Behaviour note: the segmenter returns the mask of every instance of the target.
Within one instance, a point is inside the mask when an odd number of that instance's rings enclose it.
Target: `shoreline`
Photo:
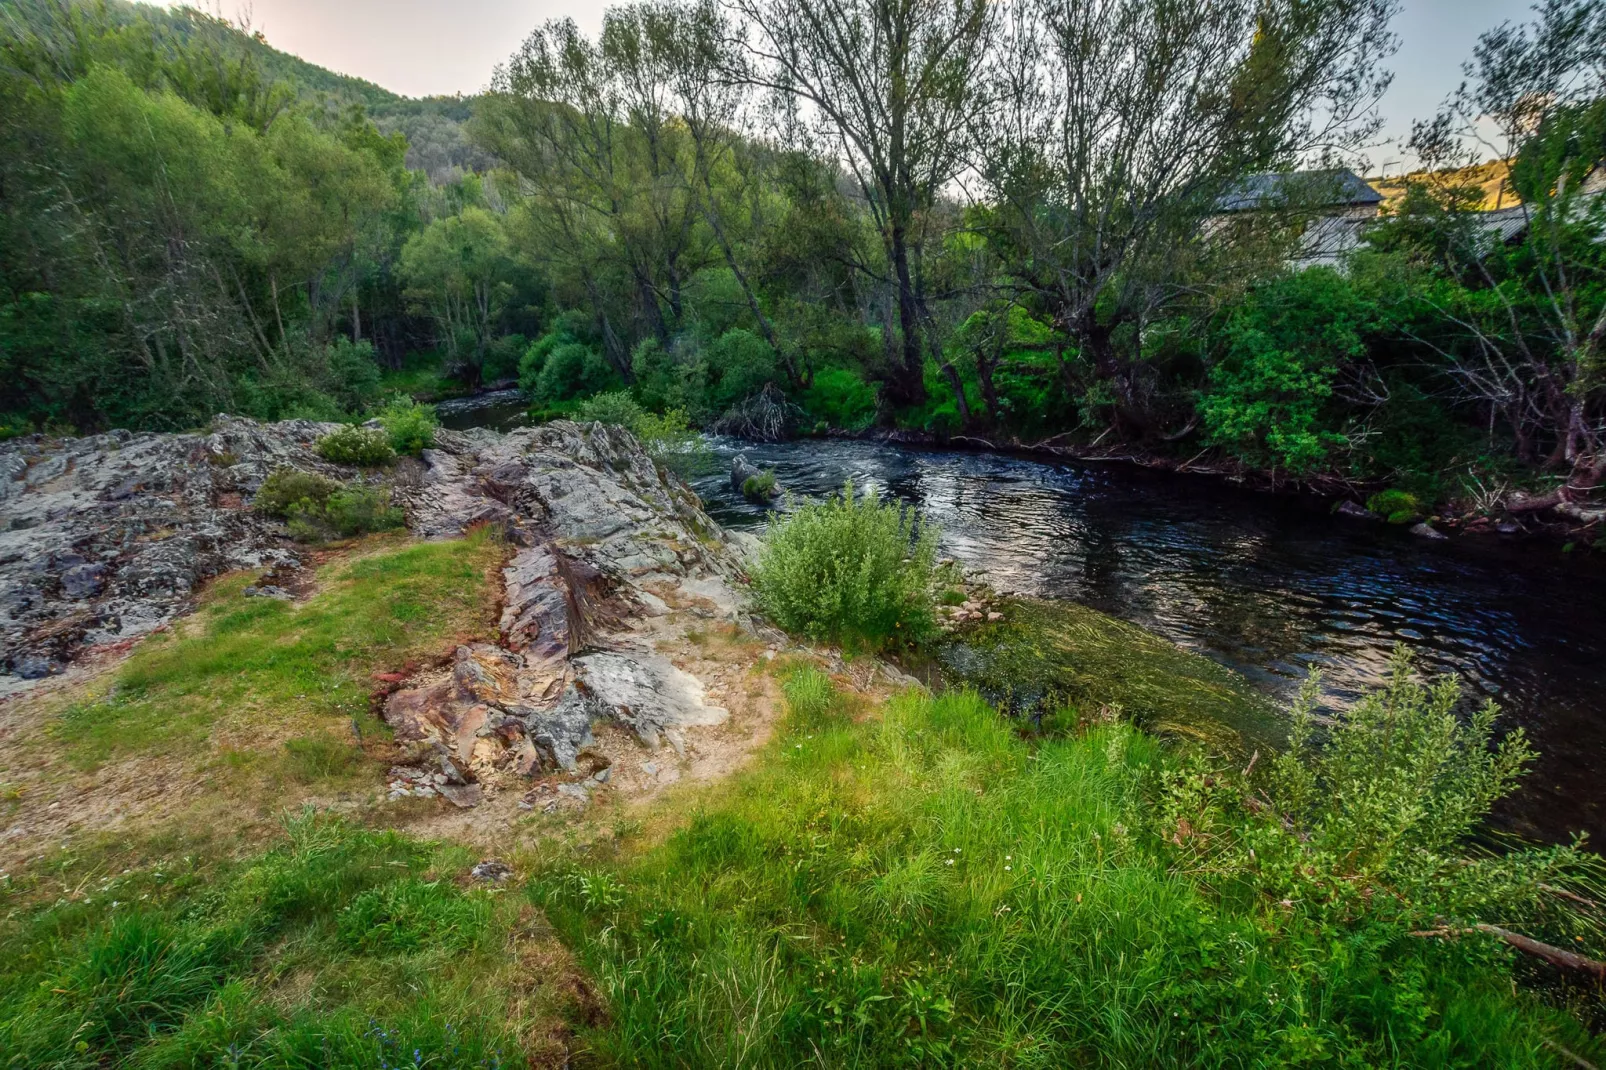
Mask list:
[[[831,428],[822,433],[802,433],[797,439],[829,439],[872,442],[908,447],[1007,454],[1040,461],[1053,460],[1126,465],[1149,471],[1212,478],[1261,494],[1311,498],[1331,504],[1332,515],[1400,528],[1431,541],[1463,536],[1511,544],[1536,541],[1559,544],[1580,543],[1587,551],[1595,540],[1606,540],[1606,507],[1593,511],[1602,515],[1588,520],[1546,520],[1531,512],[1503,520],[1495,513],[1436,513],[1425,516],[1417,525],[1394,525],[1365,508],[1365,498],[1387,487],[1383,484],[1349,479],[1331,474],[1299,479],[1229,461],[1216,460],[1200,465],[1201,453],[1183,461],[1124,443],[1100,448],[1050,445],[1065,433],[1031,444],[1012,439],[997,442],[975,435],[944,436],[924,431],[875,429],[859,431]],[[1429,533],[1414,530],[1427,525]]]

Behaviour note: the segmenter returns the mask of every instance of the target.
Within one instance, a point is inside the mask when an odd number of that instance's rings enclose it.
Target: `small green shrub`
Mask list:
[[[640,404],[626,391],[620,390],[597,394],[583,401],[576,412],[576,419],[587,422],[598,422],[626,427],[633,430],[645,414]]]
[[[289,468],[279,468],[264,481],[253,502],[253,509],[265,515],[281,518],[289,517],[291,508],[304,503],[310,508],[321,509],[342,484],[318,475]]]
[[[290,508],[286,517],[291,536],[299,541],[316,542],[335,537],[346,537],[401,528],[405,522],[405,513],[391,504],[389,489],[357,485],[338,490],[330,494],[321,507],[309,502],[298,502]]]
[[[386,406],[377,416],[392,449],[399,454],[416,456],[434,444],[434,434],[439,425],[433,406],[425,405],[409,399],[398,398]]]
[[[1422,515],[1421,504],[1415,496],[1405,491],[1397,489],[1389,489],[1374,495],[1367,502],[1367,509],[1382,516],[1391,524],[1404,524],[1411,523]]]
[[[773,470],[767,470],[759,475],[750,477],[743,482],[742,489],[743,496],[750,500],[760,502],[768,502],[775,494],[776,478]]]
[[[334,463],[366,467],[383,464],[393,459],[395,452],[386,433],[377,429],[353,426],[344,426],[319,438],[315,446],[319,455]]]
[[[933,578],[937,533],[905,507],[870,498],[856,499],[851,481],[841,495],[824,502],[812,502],[773,518],[753,579],[761,607],[784,629],[816,639],[877,648],[894,643],[918,643],[930,635],[934,627]]]
[[[957,606],[963,604],[966,600],[966,596],[964,592],[956,588],[949,588],[940,593],[939,600],[940,605],[949,606]]]
[[[1319,676],[1313,672],[1293,710],[1289,747],[1258,781],[1195,765],[1167,773],[1170,785],[1158,832],[1184,856],[1183,869],[1264,902],[1281,902],[1288,913],[1282,927],[1291,933],[1304,926],[1318,940],[1342,930],[1384,945],[1409,932],[1522,919],[1540,929],[1561,926],[1551,937],[1570,942],[1579,934],[1563,900],[1547,899],[1543,890],[1587,881],[1599,863],[1576,846],[1516,848],[1493,855],[1470,845],[1495,805],[1513,791],[1535,755],[1519,727],[1495,742],[1496,706],[1488,701],[1470,716],[1460,716],[1461,685],[1451,676],[1428,685],[1417,677],[1410,652],[1402,646],[1395,654],[1387,682],[1320,731],[1313,713],[1320,697]]]

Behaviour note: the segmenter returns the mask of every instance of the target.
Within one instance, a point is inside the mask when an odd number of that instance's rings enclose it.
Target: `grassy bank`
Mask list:
[[[519,863],[534,872],[523,885],[483,888],[466,878],[475,853],[308,815],[291,818],[272,849],[237,860],[174,855],[98,879],[56,903],[12,903],[0,930],[9,953],[0,969],[0,1066],[478,1067],[575,1064],[601,1066],[1068,1066],[1245,1065],[1564,1066],[1561,1048],[1598,1060],[1601,1050],[1563,1010],[1513,986],[1510,957],[1495,942],[1426,940],[1374,927],[1334,927],[1314,905],[1275,903],[1196,873],[1157,831],[1156,804],[1178,759],[1153,738],[1120,722],[1031,747],[974,694],[907,694],[876,710],[808,667],[787,672],[788,721],[756,766],[718,790],[680,799],[663,835],[624,825],[614,836],[533,844]]]
[[[0,1068],[743,1066],[1566,1066],[1606,1056],[1565,1002],[1595,997],[1520,984],[1510,949],[1486,935],[1432,936],[1437,914],[1493,920],[1598,955],[1601,929],[1531,901],[1545,887],[1579,888],[1562,849],[1506,863],[1471,854],[1459,832],[1514,766],[1434,705],[1449,692],[1394,691],[1376,710],[1409,726],[1376,755],[1347,751],[1359,804],[1328,806],[1340,761],[1305,779],[1267,757],[1253,781],[1205,734],[1180,728],[1190,710],[1251,710],[1230,674],[1090,611],[1009,606],[1005,621],[967,635],[982,682],[1036,679],[1054,730],[1026,732],[974,692],[907,692],[881,703],[854,689],[862,664],[829,678],[815,661],[752,658],[783,682],[785,720],[751,765],[716,785],[685,783],[632,810],[619,803],[501,829],[495,850],[517,873],[507,884],[481,884],[469,871],[491,848],[429,842],[393,830],[421,811],[372,805],[387,752],[365,705],[372,679],[489,628],[500,545],[483,536],[424,545],[383,537],[333,551],[303,602],[243,598],[244,576],[217,583],[200,612],[87,692],[52,707],[31,748],[58,756],[22,797],[23,819],[93,800],[128,767],[186,780],[123,824],[94,833],[57,826],[0,884]]]
[[[832,693],[817,673],[790,680],[791,721],[764,763],[658,847],[602,865],[557,864],[532,883],[531,892],[594,973],[613,1011],[611,1023],[586,1035],[606,1065],[983,1065],[1028,1066],[1283,1065],[1560,1066],[1552,1044],[1594,1050],[1571,1018],[1512,988],[1507,954],[1491,943],[1446,943],[1324,924],[1318,912],[1238,894],[1188,873],[1155,828],[1155,794],[1171,760],[1154,739],[1120,723],[1031,749],[974,694],[906,695],[872,717]]]
[[[551,1008],[539,1005],[542,983],[560,963],[529,951],[526,910],[510,895],[453,883],[476,859],[465,850],[420,843],[389,832],[367,831],[308,815],[289,820],[281,845],[240,863],[179,854],[84,885],[77,896],[40,909],[10,911],[0,930],[0,1067],[514,1067],[546,1042],[528,1023],[551,1018]]]
[[[278,764],[286,774],[303,781],[352,766],[353,724],[366,719],[373,674],[439,655],[451,643],[493,634],[494,581],[504,550],[486,532],[456,542],[410,543],[399,537],[371,539],[334,552],[308,577],[316,589],[303,603],[241,595],[253,577],[243,574],[222,579],[209,590],[203,609],[171,631],[150,638],[110,680],[69,704],[52,729],[53,743],[77,766],[89,771],[108,761],[132,755],[185,753],[203,747],[227,768],[235,771]],[[285,745],[276,749],[262,746],[264,739]]]

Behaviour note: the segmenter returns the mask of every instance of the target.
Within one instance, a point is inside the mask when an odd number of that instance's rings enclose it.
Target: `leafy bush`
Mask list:
[[[934,628],[933,579],[937,534],[933,526],[922,524],[909,508],[868,497],[856,500],[852,483],[846,483],[841,495],[824,502],[811,502],[773,518],[753,578],[760,605],[783,629],[821,640],[878,647],[898,642],[915,643],[929,636]]]
[[[682,409],[701,421],[710,415],[708,393],[709,363],[696,339],[682,337],[667,348],[656,338],[648,338],[638,344],[632,354],[632,371],[635,395],[648,410],[659,411]]]
[[[280,518],[287,518],[292,507],[302,503],[321,509],[327,502],[330,496],[341,488],[341,484],[316,474],[304,472],[291,468],[281,468],[276,470],[264,481],[253,502],[253,507],[257,512]]]
[[[388,438],[390,446],[396,453],[416,456],[434,444],[434,434],[439,425],[433,406],[426,405],[404,398],[394,399],[376,416]]]
[[[877,408],[877,389],[858,373],[847,368],[825,368],[816,373],[811,384],[800,396],[799,400],[804,410],[817,421],[822,421],[829,427],[850,430],[861,430],[874,421]]]
[[[737,328],[726,332],[707,347],[707,361],[710,371],[718,377],[709,390],[709,402],[715,412],[721,412],[763,390],[767,386],[780,380],[775,350],[759,336],[748,330]]]
[[[366,467],[383,464],[393,459],[395,452],[386,433],[382,430],[348,425],[320,437],[315,446],[316,451],[326,459],[335,463]]]
[[[287,514],[288,527],[293,538],[303,541],[320,541],[336,536],[345,537],[400,528],[406,523],[403,511],[391,505],[391,497],[388,489],[357,485],[334,491],[321,507],[309,502],[299,502],[291,506]]]
[[[616,377],[602,356],[585,344],[570,342],[554,347],[546,357],[535,380],[534,397],[539,402],[550,404],[601,392],[615,383]]]
[[[1461,688],[1453,677],[1427,685],[1416,676],[1410,653],[1402,646],[1395,655],[1388,680],[1319,734],[1313,713],[1319,697],[1319,676],[1313,673],[1293,710],[1290,745],[1259,782],[1196,765],[1172,771],[1159,833],[1184,856],[1183,866],[1254,902],[1282,902],[1288,929],[1304,926],[1313,938],[1332,939],[1336,930],[1363,934],[1384,947],[1423,930],[1462,934],[1484,921],[1558,927],[1553,936],[1572,943],[1579,921],[1558,908],[1569,902],[1544,893],[1585,879],[1599,862],[1575,847],[1518,848],[1496,854],[1478,850],[1470,841],[1497,802],[1511,793],[1534,756],[1520,727],[1493,744],[1497,707],[1489,701],[1469,717],[1458,716]]]
[[[1209,439],[1253,463],[1268,463],[1301,473],[1323,464],[1332,450],[1345,442],[1327,411],[1335,380],[1344,368],[1365,354],[1364,334],[1373,328],[1378,314],[1350,280],[1332,269],[1317,268],[1277,278],[1255,289],[1233,313],[1224,330],[1225,351],[1210,372],[1210,386],[1199,404]]]
[[[1421,504],[1415,496],[1405,491],[1397,489],[1388,489],[1372,496],[1367,502],[1367,509],[1384,517],[1392,524],[1404,524],[1413,522],[1422,515]]]
[[[634,430],[644,414],[644,410],[628,392],[620,390],[601,393],[585,400],[576,411],[576,418],[582,421],[592,421],[621,426]]]

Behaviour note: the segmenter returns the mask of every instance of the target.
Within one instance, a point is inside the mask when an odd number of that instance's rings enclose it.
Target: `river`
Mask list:
[[[1585,830],[1597,846],[1606,830],[1606,571],[1597,555],[1563,555],[1557,546],[1468,538],[1431,543],[1394,527],[1330,515],[1324,502],[1253,492],[1210,478],[1159,473],[1119,464],[1051,463],[1004,454],[922,450],[869,442],[830,440],[761,444],[714,440],[722,469],[692,482],[716,519],[730,528],[763,526],[766,513],[730,491],[727,462],[739,451],[794,492],[824,496],[852,477],[856,486],[911,503],[941,528],[943,552],[986,574],[998,589],[1047,598],[1076,600],[1140,625],[1239,672],[1279,699],[1291,698],[1312,665],[1322,670],[1329,707],[1340,709],[1382,678],[1395,645],[1407,644],[1429,673],[1456,672],[1465,680],[1469,701],[1492,697],[1504,710],[1500,725],[1523,728],[1540,756],[1519,794],[1497,814],[1499,826],[1531,837],[1558,841]]]
[[[1518,793],[1496,815],[1497,826],[1525,836],[1556,842],[1585,831],[1597,849],[1606,837],[1606,566],[1597,554],[1564,555],[1555,545],[1472,537],[1429,542],[1396,527],[1331,515],[1325,502],[1246,490],[1213,478],[1154,472],[1123,464],[1052,462],[1000,453],[927,450],[848,439],[762,444],[713,439],[720,466],[691,482],[716,520],[730,528],[760,529],[768,513],[731,492],[728,461],[739,452],[797,494],[828,495],[850,477],[858,487],[908,502],[941,528],[943,553],[984,572],[998,590],[1046,598],[1076,600],[1139,625],[1241,673],[1278,700],[1291,699],[1312,666],[1323,671],[1325,703],[1335,712],[1381,681],[1395,646],[1408,645],[1428,673],[1458,673],[1471,702],[1491,698],[1502,706],[1501,729],[1523,728],[1539,756]],[[518,426],[522,404],[459,415],[457,426]]]

